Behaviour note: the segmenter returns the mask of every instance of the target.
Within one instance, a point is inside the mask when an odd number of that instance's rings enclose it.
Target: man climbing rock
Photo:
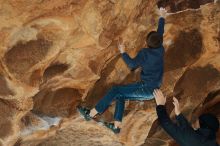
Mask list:
[[[153,31],[148,34],[146,38],[147,47],[140,50],[135,58],[131,58],[125,51],[125,46],[121,42],[117,45],[120,51],[123,59],[130,69],[133,70],[140,67],[142,69],[141,74],[141,82],[133,83],[128,85],[120,86],[114,86],[98,103],[92,110],[80,106],[77,108],[79,112],[86,120],[90,120],[98,114],[103,113],[110,105],[115,99],[116,105],[114,117],[114,123],[104,122],[104,125],[115,133],[119,133],[120,131],[123,114],[124,112],[125,100],[149,100],[154,98],[153,93],[154,89],[158,88],[161,86],[163,74],[164,62],[164,55],[163,38],[165,21],[164,17],[166,16],[166,10],[162,8],[160,10],[160,17],[158,26],[157,31]]]
[[[197,122],[198,123],[198,127],[193,127],[198,130],[194,130],[193,128],[188,122],[185,117],[181,114],[178,100],[174,97],[173,99],[173,103],[175,107],[175,111],[177,123],[172,122],[167,113],[166,110],[165,106],[166,102],[166,98],[161,91],[161,90],[156,89],[153,94],[154,94],[157,105],[157,109],[156,107],[159,122],[163,128],[180,146],[218,146],[217,142],[216,141],[216,134],[219,129],[219,122],[217,118],[214,115],[210,114],[202,114],[199,118]]]

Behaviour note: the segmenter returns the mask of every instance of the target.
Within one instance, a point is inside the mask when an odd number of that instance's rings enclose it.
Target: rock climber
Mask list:
[[[173,99],[174,109],[176,116],[177,123],[172,122],[167,113],[166,110],[165,106],[166,102],[166,98],[163,94],[161,90],[156,89],[153,94],[154,94],[157,106],[156,109],[158,117],[159,122],[160,124],[163,128],[180,146],[219,146],[216,141],[216,134],[219,129],[219,122],[217,118],[213,115],[209,113],[207,113],[200,115],[197,121],[195,123],[197,124],[194,124],[194,128],[189,124],[187,120],[183,115],[180,110],[179,101],[174,97]]]
[[[94,118],[98,114],[102,114],[110,105],[114,101],[116,101],[116,104],[114,116],[114,123],[104,122],[104,125],[115,133],[119,133],[121,128],[124,109],[125,104],[125,100],[150,100],[154,98],[153,93],[154,89],[160,88],[162,81],[164,65],[164,57],[163,36],[164,32],[165,18],[167,11],[163,8],[159,9],[160,15],[157,31],[152,31],[147,35],[146,39],[147,47],[140,50],[136,56],[136,57],[132,58],[125,52],[125,48],[124,44],[120,42],[118,45],[118,47],[123,59],[130,69],[133,70],[140,67],[142,69],[141,74],[141,81],[136,83],[131,84],[122,86],[113,86],[109,92],[101,99],[95,107],[91,110],[87,108],[82,106],[78,106],[77,108],[80,114],[88,121]]]

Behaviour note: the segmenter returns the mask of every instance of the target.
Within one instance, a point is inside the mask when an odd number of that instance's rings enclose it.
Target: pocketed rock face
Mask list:
[[[145,38],[148,32],[156,29],[158,18],[157,7],[164,6],[172,13],[166,20],[164,43],[166,49],[165,60],[165,71],[162,89],[168,97],[167,108],[171,116],[174,116],[171,96],[175,94],[180,101],[183,112],[190,121],[194,122],[196,117],[201,113],[210,112],[220,117],[219,105],[220,101],[220,55],[220,5],[218,1],[200,0],[193,1],[181,0],[177,1],[135,0],[120,1],[108,0],[83,0],[79,1],[73,0],[58,0],[54,1],[48,0],[41,1],[35,0],[28,1],[20,0],[0,0],[0,79],[0,128],[0,144],[5,146],[20,145],[26,146],[43,145],[71,145],[75,146],[79,145],[128,146],[158,146],[163,145],[172,146],[176,145],[158,125],[154,101],[137,102],[133,101],[127,102],[122,130],[120,134],[116,136],[95,122],[86,123],[80,118],[75,109],[77,105],[81,104],[92,107],[101,99],[112,86],[132,83],[138,81],[140,70],[131,72],[123,61],[117,48],[117,39],[122,36],[127,47],[126,51],[134,57],[140,49],[145,46]],[[100,118],[109,121],[113,121],[114,103]]]

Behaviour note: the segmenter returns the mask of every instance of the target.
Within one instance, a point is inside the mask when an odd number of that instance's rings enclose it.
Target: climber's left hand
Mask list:
[[[125,46],[122,39],[120,37],[118,40],[118,48],[120,52],[120,53],[124,53],[125,51]]]

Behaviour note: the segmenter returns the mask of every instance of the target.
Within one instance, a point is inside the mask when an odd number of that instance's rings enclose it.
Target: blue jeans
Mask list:
[[[153,93],[154,88],[147,86],[147,84],[143,82],[139,82],[137,83],[121,86],[115,86],[111,88],[108,92],[98,103],[95,107],[98,113],[103,113],[109,106],[112,102],[114,99],[116,102],[116,106],[114,115],[114,119],[117,121],[122,121],[122,119],[124,111],[125,100],[142,100],[140,101],[146,100],[150,100],[154,98]]]

